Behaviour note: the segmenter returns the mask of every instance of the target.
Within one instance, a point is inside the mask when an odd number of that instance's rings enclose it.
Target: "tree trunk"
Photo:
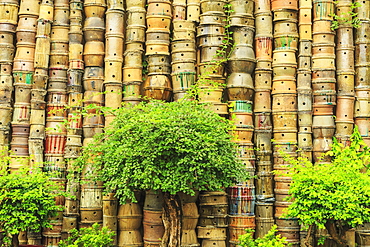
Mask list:
[[[165,228],[165,232],[163,237],[161,247],[176,247],[180,246],[181,218],[181,214],[179,197],[176,195],[172,195],[167,192],[164,195],[164,207],[163,220]]]
[[[17,235],[13,235],[12,238],[12,247],[18,247],[19,245],[18,233]]]
[[[335,221],[328,221],[325,225],[326,228],[333,239],[338,245],[338,247],[347,247],[347,245],[345,237],[343,234],[338,234],[338,230],[336,226]]]

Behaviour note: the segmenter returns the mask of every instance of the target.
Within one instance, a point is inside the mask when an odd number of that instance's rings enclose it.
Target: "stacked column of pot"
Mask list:
[[[85,43],[84,46],[83,56],[85,68],[83,78],[83,85],[84,89],[83,104],[86,107],[91,106],[90,110],[87,110],[88,115],[84,116],[82,125],[83,129],[83,146],[89,145],[94,135],[103,131],[104,125],[104,119],[102,115],[96,107],[104,105],[103,85],[104,81],[104,58],[105,50],[104,46],[105,36],[105,24],[104,19],[106,8],[105,0],[97,1],[92,0],[90,1],[85,1],[83,6],[85,17],[83,30]],[[81,185],[80,210],[80,218],[79,227],[89,227],[95,223],[102,223],[103,219],[102,202],[102,183],[93,181],[88,177],[94,175],[94,170],[91,163],[87,163],[82,172],[81,177],[86,183]]]
[[[356,29],[355,36],[355,70],[356,74],[355,79],[355,94],[356,98],[355,103],[355,110],[354,115],[355,119],[355,123],[358,127],[360,133],[367,145],[370,145],[370,102],[370,82],[368,78],[370,74],[370,58],[369,56],[370,38],[368,34],[368,31],[370,27],[370,1],[362,1],[357,3],[362,5],[354,10],[358,13],[357,17],[360,21],[360,27]]]
[[[355,79],[354,52],[354,48],[353,29],[352,25],[340,23],[338,28],[336,31],[337,38],[336,53],[336,64],[337,86],[337,94],[336,117],[335,121],[336,125],[336,131],[335,135],[339,142],[345,145],[350,145],[350,137],[353,131],[354,115],[354,104],[355,98],[354,83]],[[343,0],[336,2],[336,14],[339,16],[349,15],[347,13],[351,12],[352,0]],[[366,108],[367,112],[369,112],[370,108]],[[364,46],[359,45],[361,50]],[[366,49],[360,52],[366,52]],[[366,114],[369,116],[370,112]]]
[[[146,191],[143,210],[143,234],[144,246],[150,246],[159,247],[162,241],[161,238],[163,237],[165,228],[163,224],[162,218],[163,210],[163,201],[164,203],[163,193],[160,191],[148,190],[150,191]],[[131,239],[132,242],[135,242],[135,244],[139,244],[141,239],[140,238],[140,231],[138,230],[141,224],[137,224],[135,230],[132,230],[132,234],[136,237]],[[138,207],[136,206],[137,213],[136,217],[140,217],[140,212]]]
[[[18,21],[18,17],[19,1],[2,1],[0,4],[0,77],[1,84],[0,89],[0,94],[2,95],[0,103],[0,150],[7,152],[9,148],[9,142],[10,126],[12,114],[12,109],[11,105],[12,101],[13,84],[12,67],[15,51],[14,43],[15,37],[15,31]]]
[[[199,103],[211,103],[214,109],[219,108],[218,114],[227,114],[227,105],[221,102],[223,95],[223,84],[225,84],[225,65],[219,62],[220,60],[224,59],[224,53],[218,53],[218,51],[222,50],[222,46],[225,34],[225,22],[226,18],[224,10],[225,1],[220,0],[218,1],[202,1],[200,6],[201,8],[200,23],[197,29],[197,36],[199,45],[200,59],[198,62],[199,84]]]
[[[256,34],[255,36],[256,58],[257,62],[254,77],[255,81],[254,108],[254,142],[256,149],[256,168],[257,172],[256,187],[256,225],[255,238],[262,237],[270,230],[274,223],[274,198],[272,155],[272,146],[271,142],[272,136],[271,101],[272,77],[272,42],[273,44],[271,1],[255,1]]]
[[[104,85],[105,93],[105,106],[113,109],[117,109],[121,106],[122,100],[122,75],[123,59],[124,37],[124,11],[123,2],[119,3],[116,1],[107,1],[108,7],[106,13],[106,41]],[[114,244],[117,244],[117,219],[118,202],[113,193],[109,193],[108,195],[103,197],[103,226],[107,227],[116,233],[114,237]],[[105,116],[105,126],[107,129],[114,118],[114,116]]]
[[[234,133],[236,142],[239,147],[239,156],[247,171],[251,176],[255,176],[255,161],[254,146],[252,140],[254,129],[252,117],[254,87],[252,77],[256,62],[253,46],[255,29],[253,23],[232,23],[237,19],[243,19],[248,18],[253,21],[253,11],[254,5],[253,1],[230,1],[231,10],[230,17],[230,24],[232,28],[232,39],[234,43],[228,63],[228,67],[231,72],[227,79],[227,94],[229,102],[233,107],[230,108],[231,114],[231,119],[234,119],[236,129]],[[247,181],[240,181],[240,183],[228,188],[229,204],[229,237],[231,245],[237,245],[239,236],[244,234],[244,228],[255,228],[255,191],[254,178]]]
[[[40,6],[40,2],[36,1],[21,1],[18,15],[19,19],[16,34],[17,42],[16,44],[17,50],[15,54],[12,72],[11,64],[5,65],[1,65],[1,75],[6,74],[13,73],[15,90],[18,92],[15,98],[12,122],[12,139],[15,138],[19,140],[12,140],[11,145],[12,155],[11,153],[10,170],[16,170],[21,166],[29,163],[28,142],[30,131],[30,123],[31,91],[33,80],[33,75],[35,70],[34,63],[36,40],[37,21],[39,16]],[[3,27],[9,31],[14,32],[15,28],[10,24],[4,23]],[[8,95],[8,102],[11,103],[11,95]],[[46,122],[41,122],[42,127],[44,128]],[[27,90],[21,94],[21,90]],[[21,140],[16,137],[20,137],[24,140]],[[4,92],[11,92],[9,87],[9,90]],[[23,128],[22,132],[18,131]]]
[[[66,1],[65,5],[60,4],[60,11],[55,1],[55,12],[64,11],[59,14],[61,15],[60,20],[64,20],[67,14],[69,14],[69,22],[65,21],[61,23],[60,31],[67,32],[64,37],[58,37],[61,38],[68,37],[67,44],[69,54],[68,61],[67,70],[64,65],[59,71],[67,72],[67,76],[66,91],[68,95],[68,110],[64,110],[69,114],[67,116],[68,124],[66,124],[67,130],[67,137],[65,147],[64,158],[68,159],[67,170],[68,174],[77,178],[78,174],[73,166],[74,160],[78,158],[80,154],[82,143],[82,118],[81,113],[83,95],[82,90],[83,60],[82,56],[83,50],[82,37],[83,39],[82,28],[82,17],[83,3],[79,0],[74,0],[70,2]],[[67,239],[70,235],[70,230],[78,227],[79,205],[80,189],[77,183],[70,179],[67,182],[67,190],[71,196],[65,199],[65,207],[63,216],[62,235],[62,239]]]
[[[285,218],[282,217],[284,210],[292,203],[285,200],[288,195],[289,188],[292,178],[286,175],[287,171],[286,163],[279,152],[282,151],[292,156],[297,156],[296,149],[297,141],[297,91],[296,80],[297,64],[296,55],[298,43],[298,1],[280,2],[282,1],[272,1],[271,5],[273,13],[274,29],[273,27],[274,42],[273,61],[272,65],[273,69],[272,102],[273,127],[274,151],[274,168],[277,172],[274,177],[275,183],[275,214],[278,233],[286,238],[294,246],[299,246],[299,232],[300,228],[297,219]]]
[[[313,155],[313,162],[330,162],[330,158],[326,157],[320,161],[319,158],[322,154],[330,150],[330,148],[335,130],[334,116],[334,107],[336,103],[336,89],[335,56],[335,44],[334,40],[335,34],[331,29],[332,14],[334,13],[334,4],[332,0],[324,1],[318,0],[313,2],[313,27],[312,70],[313,107]]]
[[[213,246],[226,246],[227,242],[228,212],[228,197],[226,192],[222,191],[210,192],[212,191],[206,191],[200,192],[199,199],[199,218],[197,230],[198,234],[198,239],[202,247]]]
[[[172,7],[170,1],[160,0],[149,0],[148,5],[146,19],[147,24],[146,39],[146,52],[148,67],[148,75],[143,86],[143,95],[149,98],[169,101],[171,97],[172,88],[170,78],[171,69],[169,48],[170,42],[170,30],[172,15]]]
[[[299,129],[298,136],[298,141],[299,155],[302,156],[308,157],[309,160],[312,160],[312,97],[311,74],[312,40],[312,1],[307,1],[299,0],[299,33],[300,37],[299,42],[298,68],[297,81],[298,103],[298,125]]]
[[[197,54],[196,55],[195,30],[195,22],[187,18],[186,11],[186,0],[173,1],[173,28],[171,48],[172,62],[171,61],[172,71],[173,99],[176,101],[184,97],[191,85],[195,84],[196,76],[196,71],[195,67]],[[198,13],[200,8],[198,4]],[[199,13],[198,18],[199,20]]]
[[[127,15],[126,36],[124,57],[125,57],[124,63],[123,76],[123,101],[130,103],[135,104],[140,102],[140,92],[141,86],[143,82],[143,66],[144,62],[143,58],[145,38],[146,22],[146,10],[145,8],[146,4],[145,0],[139,1],[127,1],[126,5]]]

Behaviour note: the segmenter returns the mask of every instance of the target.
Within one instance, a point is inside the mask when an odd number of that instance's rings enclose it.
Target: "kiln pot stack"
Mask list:
[[[255,1],[256,33],[255,37],[256,57],[257,62],[254,77],[254,85],[255,89],[254,100],[254,142],[256,149],[256,167],[257,171],[256,186],[256,228],[255,237],[263,237],[270,229],[274,223],[273,212],[273,203],[275,199],[273,190],[272,155],[272,146],[271,142],[272,136],[271,101],[272,79],[272,53],[273,33],[271,5],[271,1]]]

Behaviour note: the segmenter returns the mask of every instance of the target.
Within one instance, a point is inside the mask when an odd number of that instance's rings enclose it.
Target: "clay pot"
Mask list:
[[[37,16],[39,15],[40,1],[36,0],[32,0],[30,1],[26,0],[22,0],[20,4],[19,13],[17,14],[22,15],[26,15]]]
[[[198,3],[187,3],[187,16],[186,18],[188,21],[199,22],[200,12],[200,4]]]
[[[7,23],[15,25],[17,24],[18,16],[18,9],[19,5],[14,3],[3,3],[1,4],[0,17],[0,22],[5,23]]]
[[[84,55],[84,61],[86,66],[91,66],[91,67],[95,66],[97,67],[101,67],[103,66],[104,52],[104,43],[99,41],[91,41],[85,43],[83,57]]]
[[[276,94],[295,94],[297,93],[296,86],[296,81],[294,80],[273,80],[273,85],[271,94],[273,95]]]
[[[294,94],[278,94],[273,96],[272,105],[272,110],[276,112],[293,112],[297,110],[297,96]]]
[[[101,0],[101,1],[90,0],[84,2],[84,10],[86,17],[96,17],[103,18],[105,13],[106,7],[105,1]]]
[[[283,131],[281,132],[288,131],[296,131],[297,129],[297,113],[295,112],[273,112],[272,114],[273,116],[274,130],[279,131]]]
[[[104,41],[105,27],[104,21],[102,18],[96,17],[90,17],[85,19],[83,31],[84,31],[84,37],[86,42],[93,41]],[[118,35],[122,35],[122,33],[118,33]]]
[[[332,20],[333,18],[332,14],[334,14],[334,2],[329,0],[324,1],[320,1],[316,0],[314,1],[313,2],[313,19],[314,21],[319,20]]]
[[[169,100],[172,91],[170,82],[167,76],[163,75],[151,75],[149,76],[148,76],[143,86],[144,92],[144,96],[160,100]]]
[[[226,15],[219,15],[205,14],[201,14],[200,17],[200,23],[207,25],[220,25],[218,24],[224,25],[225,23]],[[174,24],[174,29],[176,29],[176,27]]]
[[[171,3],[167,1],[153,1],[149,3],[148,4],[147,15],[157,15],[172,16],[172,12]]]
[[[171,21],[171,17],[170,16],[156,15],[147,15],[146,17],[148,30],[149,29],[158,30],[167,31],[169,32],[170,25]]]
[[[119,35],[123,36],[124,28],[124,12],[120,10],[119,10],[110,9],[106,11],[106,34],[109,35]],[[134,17],[137,22],[140,20],[140,17]],[[142,19],[144,22],[142,25],[145,25],[145,20],[142,16]],[[129,13],[128,20],[130,20],[130,15]],[[138,22],[137,25],[140,25]],[[128,25],[130,25],[129,22]],[[133,12],[128,12],[131,13]]]

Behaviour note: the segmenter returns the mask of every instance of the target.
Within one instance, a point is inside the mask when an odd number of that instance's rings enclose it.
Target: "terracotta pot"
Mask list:
[[[274,35],[274,39],[275,49],[278,50],[297,50],[298,48],[298,35],[288,34],[280,34],[278,35]]]
[[[54,13],[54,9],[53,4],[47,3],[49,2],[42,2],[40,5],[40,9],[39,18],[43,20],[52,22],[53,20]]]
[[[334,14],[334,2],[330,0],[316,0],[314,1],[313,2],[313,19],[314,21],[319,20],[332,20],[333,18],[332,14]]]
[[[105,1],[96,1],[93,0],[89,1],[85,1],[83,6],[86,17],[96,17],[103,18],[105,13],[106,7]]]
[[[272,95],[279,94],[295,94],[297,93],[296,86],[296,81],[294,80],[273,80],[272,92],[271,93]],[[273,97],[275,97],[274,95]]]
[[[171,93],[172,90],[170,82],[167,76],[163,75],[150,75],[146,80],[143,86],[144,92],[144,96],[145,96],[156,99],[165,100],[169,100]]]
[[[173,91],[185,90],[195,83],[196,73],[194,72],[180,72],[171,74],[172,76]]]
[[[108,9],[106,12],[106,34],[109,35],[122,35],[123,37],[124,29],[124,13],[122,10],[112,9]],[[136,25],[145,25],[145,18],[142,16],[132,16],[132,13],[143,13],[142,9],[141,12],[129,12],[127,20],[129,20],[133,17],[137,21]],[[142,24],[138,23],[141,19],[144,23]],[[131,25],[128,21],[127,25]]]
[[[278,95],[274,95],[272,99],[272,108],[273,112],[292,112],[297,111],[297,96],[294,94],[276,94]]]
[[[252,113],[244,112],[234,112],[230,114],[230,119],[234,121],[235,125],[238,127],[252,126],[253,124]]]
[[[84,54],[83,52],[84,57],[84,61],[87,67],[88,66],[92,66],[101,67],[103,66],[104,52],[104,43],[99,41],[91,41],[86,43],[85,42],[84,50]]]
[[[0,58],[0,62],[3,63],[12,63],[14,57],[15,51],[14,47],[11,43],[11,45],[7,44],[0,44],[0,48],[2,52],[2,56]]]
[[[187,16],[186,18],[188,21],[199,22],[200,12],[200,4],[198,3],[187,3]]]
[[[88,17],[90,18],[86,18],[84,22],[84,29],[83,27],[85,41],[87,42],[92,41],[104,41],[105,27],[104,21],[102,18],[96,17]],[[119,35],[122,35],[122,33],[119,33]]]
[[[255,21],[253,17],[248,15],[232,15],[230,18],[230,22],[231,26],[238,26],[242,27],[246,26],[253,27],[255,26]]]
[[[225,23],[226,16],[224,15],[219,15],[205,14],[201,14],[200,17],[200,23],[207,25],[220,25],[218,24],[224,25]],[[176,27],[174,24],[174,29],[176,29]]]
[[[365,43],[369,42],[369,38],[367,34],[370,30],[370,23],[366,22],[362,22],[361,27],[357,28],[355,34],[355,42],[356,44]],[[359,10],[357,10],[360,12],[356,12],[359,14],[361,13],[358,13],[363,11]],[[368,2],[367,0],[366,2]]]
[[[269,112],[264,112],[262,113],[255,113],[255,123],[254,125],[256,130],[271,130],[272,128],[271,116]]]
[[[171,3],[168,1],[152,1],[148,3],[147,15],[157,15],[172,16],[172,12]]]
[[[281,132],[288,131],[296,131],[297,129],[297,114],[294,112],[281,112],[277,113],[273,112],[272,114],[273,116],[274,130],[279,131],[283,131]]]
[[[274,27],[274,36],[287,35],[297,35],[298,31],[298,27],[296,23],[297,22],[287,21],[278,21],[280,22],[275,22]]]
[[[14,3],[4,3],[1,5],[3,5],[0,11],[0,22],[7,23],[15,25],[17,24],[18,16],[18,11],[19,5]]]
[[[366,99],[361,99],[357,98],[355,102],[355,109],[354,116],[357,117],[369,117],[370,115],[370,101]]]
[[[20,4],[19,13],[17,14],[22,15],[26,15],[37,16],[39,15],[39,11],[40,5],[41,2],[37,0],[32,0],[30,1],[26,0],[22,0]]]
[[[146,17],[148,30],[149,29],[156,30],[169,31],[171,21],[171,17],[170,16],[156,15],[147,15]]]
[[[124,54],[125,59],[124,63],[125,67],[137,67],[142,66],[143,57],[143,53],[140,51],[130,50],[126,50]]]
[[[273,53],[273,68],[275,65],[286,64],[296,65],[297,63],[294,50],[274,50]]]
[[[51,41],[54,42],[68,43],[69,41],[69,35],[68,37],[69,30],[68,26],[56,26],[58,27],[53,27],[53,30],[51,32]]]
[[[144,42],[145,40],[145,26],[142,26],[137,25],[133,26],[127,26],[126,31],[126,42]]]
[[[204,238],[216,240],[226,240],[226,229],[224,228],[219,228],[211,226],[203,227],[198,226],[197,228],[198,230],[198,238]]]
[[[106,60],[105,63],[105,81],[108,82],[114,82],[121,83],[122,81],[122,62],[114,60],[113,61],[109,60]]]
[[[130,82],[141,82],[142,80],[142,68],[140,67],[131,67],[133,68],[128,67],[124,67],[123,72],[123,82],[127,83]]]

